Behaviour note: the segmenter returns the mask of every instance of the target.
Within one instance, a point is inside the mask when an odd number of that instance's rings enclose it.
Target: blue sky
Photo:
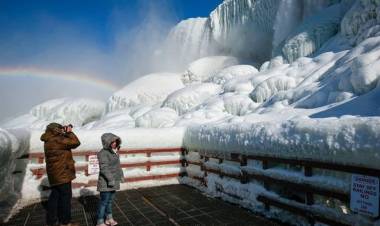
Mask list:
[[[146,18],[146,11],[153,7],[158,12],[161,19],[169,24],[174,24],[183,19],[194,17],[206,17],[222,0],[59,0],[0,0],[0,40],[3,44],[0,48],[9,45],[6,47],[14,47],[13,51],[12,60],[17,60],[17,46],[21,45],[25,46],[31,44],[37,45],[29,51],[38,52],[39,48],[43,49],[43,40],[47,37],[50,39],[59,39],[53,35],[60,36],[61,32],[65,33],[66,29],[73,30],[71,35],[76,35],[84,38],[90,43],[94,44],[104,51],[108,51],[114,48],[115,36],[115,32],[119,27],[128,28],[138,27],[140,22]],[[34,41],[29,44],[28,39]],[[76,37],[68,37],[69,40]],[[81,31],[77,33],[74,31]]]

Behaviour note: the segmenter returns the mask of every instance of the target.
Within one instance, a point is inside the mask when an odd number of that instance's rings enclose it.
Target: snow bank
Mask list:
[[[107,104],[107,111],[110,112],[117,110],[123,109],[143,104],[148,105],[153,105],[162,102],[168,95],[176,90],[180,89],[184,87],[179,74],[171,73],[157,73],[153,74],[146,75],[130,83],[120,90],[111,96]]]
[[[210,57],[205,57],[197,60],[191,63],[186,71],[182,76],[183,83],[202,82],[203,82],[207,80],[221,70],[227,67],[238,64],[238,59],[234,57],[224,56],[214,56]]]
[[[184,140],[184,144],[187,148],[207,152],[218,153],[222,155],[231,152],[237,152],[247,154],[252,153],[257,154],[299,159],[308,158],[323,161],[357,165],[379,169],[380,153],[380,117],[368,118],[355,117],[336,119],[332,118],[320,119],[315,119],[303,118],[286,121],[281,123],[275,122],[264,122],[249,124],[239,124],[199,125],[188,128]]]
[[[163,107],[168,107],[174,109],[180,115],[181,115],[189,111],[209,98],[215,95],[217,95],[222,91],[220,86],[212,83],[202,83],[200,84],[195,84],[189,85],[184,88],[174,92],[167,97],[162,106]]]
[[[44,127],[51,122],[55,122],[63,124],[71,124],[75,126],[75,127],[82,126],[88,123],[99,119],[105,110],[105,103],[101,101],[91,99],[83,98],[63,98],[59,99],[55,99],[47,101],[43,103],[32,108],[29,114],[16,118],[8,122],[3,125],[4,128],[18,128],[22,127],[39,129]]]

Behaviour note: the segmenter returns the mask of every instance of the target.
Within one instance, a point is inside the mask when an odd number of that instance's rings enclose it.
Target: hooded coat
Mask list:
[[[77,148],[80,144],[80,142],[76,135],[72,132],[64,133],[62,131],[63,126],[57,123],[52,123],[47,126],[45,133],[40,138],[44,143],[44,150],[46,162],[46,170],[50,186],[58,185],[70,182],[76,178],[75,173],[75,167],[71,149]]]
[[[124,181],[124,177],[122,169],[121,170],[119,155],[113,151],[111,147],[111,143],[115,141],[118,143],[118,147],[121,143],[121,138],[111,133],[104,133],[101,137],[103,148],[97,155],[99,162],[100,169],[98,181],[97,186],[97,190],[101,192],[111,191],[115,191],[120,189],[120,182]]]

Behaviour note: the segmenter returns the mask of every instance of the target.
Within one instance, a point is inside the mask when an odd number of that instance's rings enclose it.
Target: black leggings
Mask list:
[[[48,200],[47,208],[47,218],[46,220],[48,225],[54,225],[58,222],[57,221],[61,224],[69,224],[71,220],[71,203],[72,193],[71,182],[63,184],[54,186],[51,187],[51,193]]]

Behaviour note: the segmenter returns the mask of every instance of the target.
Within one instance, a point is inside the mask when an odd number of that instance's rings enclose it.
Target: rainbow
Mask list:
[[[50,70],[35,68],[8,68],[0,67],[0,76],[19,77],[31,77],[35,78],[54,79],[60,79],[65,81],[69,81],[80,82],[90,85],[97,86],[97,87],[112,91],[115,91],[121,88],[121,87],[109,81],[95,78],[86,74],[76,73],[71,73],[55,70]]]

